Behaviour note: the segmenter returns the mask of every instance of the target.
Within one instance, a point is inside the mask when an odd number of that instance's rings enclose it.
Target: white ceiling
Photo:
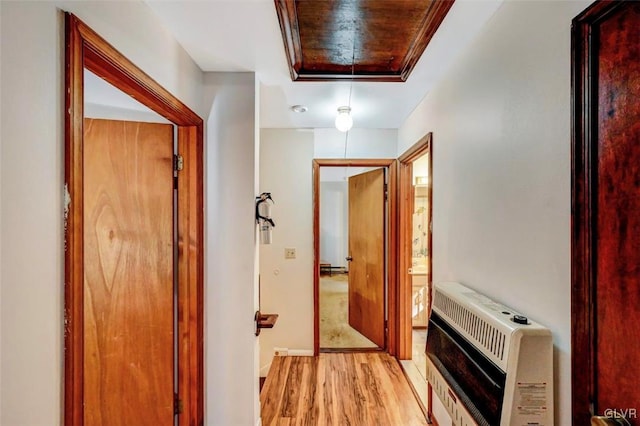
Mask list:
[[[290,76],[273,0],[209,0],[205,1],[145,0],[150,7],[203,71],[256,72],[261,83],[260,126],[267,128],[332,128],[338,107],[348,103],[350,82],[292,82]],[[408,79],[406,83],[382,83],[354,82],[351,104],[355,128],[398,128],[421,100],[448,68],[460,52],[466,48],[501,4],[503,0],[457,0]],[[289,108],[297,104],[308,106],[308,112],[301,114],[292,112]]]

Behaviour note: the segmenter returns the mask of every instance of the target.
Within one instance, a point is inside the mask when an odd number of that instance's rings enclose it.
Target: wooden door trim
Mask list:
[[[179,189],[178,206],[178,288],[179,380],[178,387],[185,409],[179,417],[181,425],[201,424],[204,418],[203,337],[203,149],[203,122],[200,117],[125,57],[73,14],[65,13],[66,52],[65,95],[65,237],[64,378],[64,425],[83,425],[83,298],[84,264],[83,229],[83,168],[82,155],[83,139],[84,67],[90,70],[176,125],[178,129],[178,148],[184,159],[184,168],[178,180]]]
[[[429,132],[415,143],[402,154],[398,157],[398,161],[405,164],[414,161],[425,154],[432,139],[432,132]]]
[[[387,304],[388,308],[387,351],[392,355],[396,355],[397,345],[396,335],[397,331],[397,239],[397,182],[398,168],[396,159],[313,159],[312,164],[313,196],[313,246],[314,250],[313,283],[314,315],[314,354],[318,355],[320,350],[319,343],[319,286],[320,264],[320,212],[319,207],[320,197],[319,193],[320,183],[320,167],[387,167],[389,171],[388,199],[389,203],[389,226],[387,254],[388,260],[387,277],[388,281]]]
[[[596,396],[595,377],[595,316],[597,300],[595,294],[596,253],[594,248],[596,241],[595,228],[597,195],[594,187],[596,183],[597,111],[597,86],[596,75],[593,71],[592,57],[598,42],[598,32],[591,30],[592,26],[622,5],[625,2],[595,2],[572,21],[572,161],[571,202],[572,208],[571,223],[572,245],[571,276],[572,274],[571,301],[572,424],[589,424],[591,405]]]
[[[397,341],[398,348],[397,359],[411,359],[412,351],[411,297],[412,293],[412,286],[407,271],[411,266],[412,258],[410,241],[412,240],[413,197],[413,178],[412,173],[414,161],[425,154],[429,154],[429,175],[430,179],[428,191],[428,202],[430,219],[432,222],[433,208],[432,198],[433,180],[433,166],[432,133],[428,133],[406,151],[398,158],[399,164],[398,204],[399,208],[398,213],[398,305],[397,316],[398,332]],[[432,236],[430,236],[428,245],[429,253],[429,276],[428,285],[431,286],[432,278]],[[431,296],[429,300],[431,304]]]

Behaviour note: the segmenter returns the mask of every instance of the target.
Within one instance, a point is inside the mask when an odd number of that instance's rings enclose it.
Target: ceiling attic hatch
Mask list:
[[[293,0],[274,0],[277,12],[292,80],[297,81],[320,81],[343,80],[405,82],[422,54],[455,0],[343,0],[325,1]]]

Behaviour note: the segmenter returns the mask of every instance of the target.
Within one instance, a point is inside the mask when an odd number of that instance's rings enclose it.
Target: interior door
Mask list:
[[[630,425],[640,425],[640,387],[638,383],[640,372],[640,323],[640,101],[640,2],[603,2],[596,4],[574,20],[574,45],[578,47],[574,61],[574,78],[577,97],[574,104],[576,144],[574,150],[574,288],[572,296],[574,301],[573,360],[574,424],[587,424],[589,416],[594,415],[593,424],[626,424],[622,423],[595,423],[604,421],[616,422],[625,417]]]
[[[385,169],[378,169],[349,177],[349,244],[349,325],[381,348],[385,347],[385,223]]]
[[[172,125],[93,119],[84,119],[84,126],[84,286],[84,425],[174,425],[174,330],[173,287],[174,277],[173,131]]]

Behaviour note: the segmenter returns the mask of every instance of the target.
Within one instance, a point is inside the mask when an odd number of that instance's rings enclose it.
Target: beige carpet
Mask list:
[[[375,344],[348,325],[348,274],[335,274],[331,276],[320,276],[320,348],[377,348]]]

